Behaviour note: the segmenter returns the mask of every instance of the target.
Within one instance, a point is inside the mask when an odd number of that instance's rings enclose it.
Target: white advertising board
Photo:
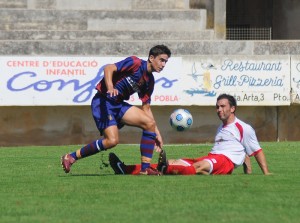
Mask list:
[[[196,105],[215,105],[217,96],[223,93],[228,93],[232,95],[237,99],[238,105],[290,105],[290,56],[231,56],[216,56],[214,57],[185,57],[183,61],[184,67],[184,81],[181,81],[181,87],[183,90],[185,100],[187,104]]]
[[[174,57],[170,58],[164,70],[160,73],[154,73],[156,83],[154,92],[152,96],[152,105],[215,105],[216,97],[222,93],[229,93],[235,96],[239,105],[290,105],[290,56],[253,56],[249,57],[243,56],[207,56],[194,57]],[[0,57],[1,72],[0,79],[0,106],[33,106],[37,105],[44,106],[67,105],[89,105],[93,96],[96,92],[95,87],[103,76],[103,69],[106,64],[121,61],[125,57]],[[135,93],[128,102],[137,105],[142,104]]]
[[[125,58],[123,57],[0,57],[1,73],[0,78],[0,105],[5,106],[17,105],[18,106],[26,106],[43,105],[47,106],[64,105],[89,105],[93,96],[96,92],[95,87],[103,76],[103,69],[106,64],[116,62]],[[181,102],[178,100],[174,100],[176,93],[174,85],[179,85],[178,78],[180,76],[182,67],[181,58],[171,58],[166,68],[160,74],[153,74],[156,78],[156,85],[155,92],[152,97],[152,103],[155,105],[175,104]],[[132,104],[140,105],[141,102],[135,93],[129,100]]]
[[[294,104],[300,104],[300,56],[292,56],[291,59],[291,103]]]

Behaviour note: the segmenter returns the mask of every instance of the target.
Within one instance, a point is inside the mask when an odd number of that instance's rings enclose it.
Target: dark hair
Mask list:
[[[235,98],[231,95],[227,94],[222,94],[218,96],[217,101],[221,100],[222,99],[226,99],[228,100],[231,107],[233,106],[237,107],[237,103]]]
[[[163,45],[157,45],[153,47],[152,47],[149,52],[149,58],[152,54],[155,57],[162,54],[167,54],[169,58],[170,56],[171,58],[171,52],[169,48],[167,46]]]

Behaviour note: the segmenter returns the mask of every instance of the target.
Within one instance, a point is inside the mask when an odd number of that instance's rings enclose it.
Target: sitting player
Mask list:
[[[190,168],[192,164],[202,160],[206,157],[201,157],[193,159],[189,158],[185,159],[186,158],[180,159],[173,159],[167,160],[166,155],[166,151],[162,150],[159,156],[158,163],[156,164],[151,164],[150,168],[152,173],[148,175],[152,175],[189,175],[193,175],[197,174],[194,168]],[[126,165],[113,153],[109,153],[109,159],[110,165],[116,174],[127,175],[127,174],[136,175],[140,174],[139,169],[140,171],[141,166],[140,164],[130,165]],[[251,165],[249,157],[247,156],[244,163],[244,173],[249,174],[251,173]],[[218,173],[212,173],[215,174],[231,174],[231,172],[220,172]],[[209,173],[201,173],[206,175]],[[159,173],[156,173],[158,169]]]
[[[217,131],[214,145],[209,154],[205,156],[197,158],[179,159],[167,161],[165,151],[160,153],[159,161],[157,165],[151,165],[151,168],[155,168],[160,171],[160,174],[176,174],[185,175],[202,174],[206,175],[211,174],[231,174],[235,168],[244,164],[245,172],[247,173],[252,172],[246,167],[250,167],[250,160],[248,156],[254,156],[262,171],[266,175],[270,174],[268,168],[266,159],[263,151],[258,142],[254,129],[248,124],[240,120],[234,115],[237,107],[236,101],[233,96],[226,94],[221,94],[217,99],[216,107],[217,115],[222,122]],[[109,156],[110,163],[116,174],[135,174],[139,165],[131,165],[127,166],[119,160],[119,159],[116,155],[111,153]]]

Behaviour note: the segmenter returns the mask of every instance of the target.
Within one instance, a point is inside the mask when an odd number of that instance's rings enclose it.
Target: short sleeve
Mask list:
[[[246,125],[244,131],[244,135],[242,141],[242,143],[246,150],[246,153],[250,156],[261,149],[261,147],[257,139],[257,137],[255,131],[250,125]]]

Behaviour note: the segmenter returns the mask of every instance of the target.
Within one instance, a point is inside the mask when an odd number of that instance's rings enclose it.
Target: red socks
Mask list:
[[[169,165],[167,170],[165,174],[168,175],[195,175],[196,173],[196,171],[194,167],[192,166],[171,165]],[[139,164],[135,165],[126,165],[126,174],[129,174],[136,175],[140,174],[141,166],[142,165]],[[157,167],[157,164],[151,164],[152,169]]]
[[[139,175],[141,170],[141,164],[138,164],[134,165],[126,165],[126,166],[125,170],[126,174]],[[152,164],[150,165],[152,168],[156,168],[157,166],[157,164]]]

